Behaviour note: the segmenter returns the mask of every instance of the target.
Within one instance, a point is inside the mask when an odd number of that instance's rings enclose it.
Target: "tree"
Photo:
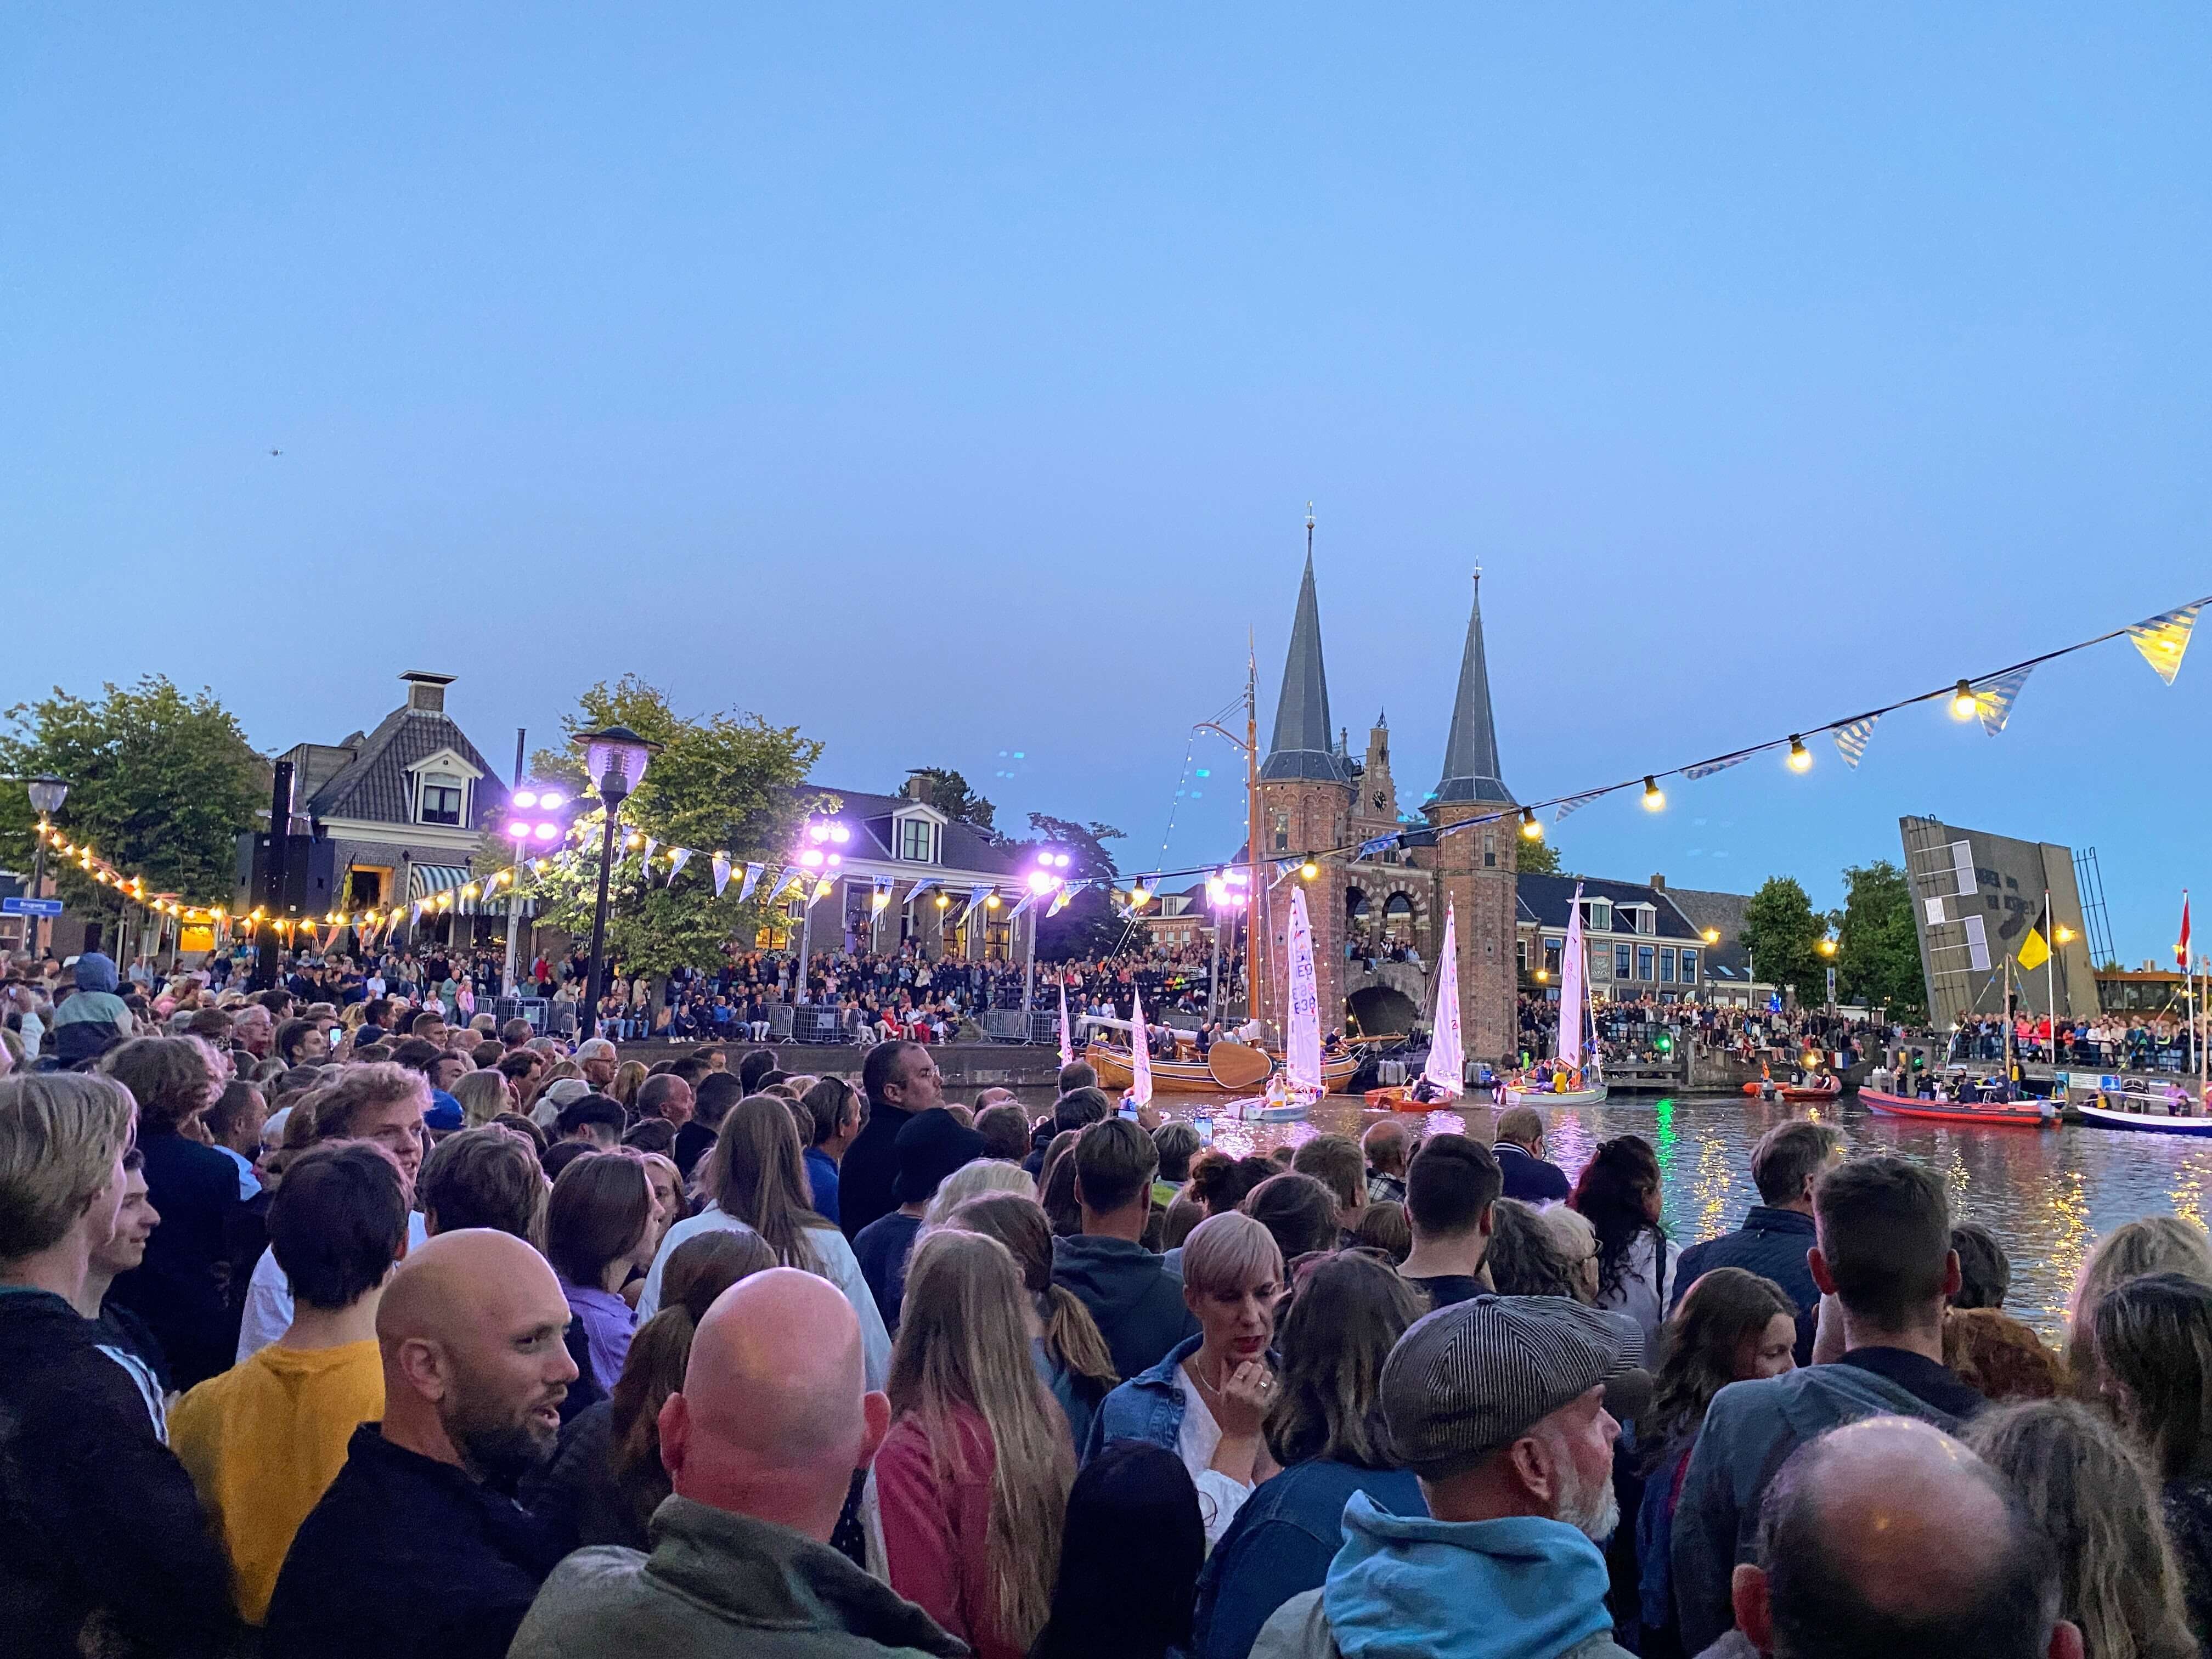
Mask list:
[[[1837,958],[1839,994],[1846,1000],[1875,1006],[1887,1002],[1893,1015],[1916,1020],[1925,1012],[1924,984],[1908,884],[1903,871],[1887,860],[1878,860],[1867,866],[1850,866],[1844,871],[1846,890]]]
[[[1561,873],[1560,857],[1557,848],[1550,840],[1534,841],[1522,839],[1516,857],[1517,872],[1553,876]]]
[[[1816,942],[1826,933],[1826,919],[1815,913],[1804,890],[1793,878],[1774,877],[1765,882],[1746,904],[1741,938],[1751,954],[1753,978],[1781,987],[1794,987],[1802,1003],[1825,1003],[1826,958],[1820,955]]]
[[[1103,954],[1115,951],[1122,939],[1126,926],[1115,915],[1109,890],[1120,874],[1106,841],[1125,838],[1125,832],[1102,822],[1079,823],[1032,811],[1028,817],[1039,839],[1019,844],[1025,853],[1045,844],[1070,854],[1071,862],[1066,875],[1070,881],[1086,880],[1091,884],[1054,916],[1038,922],[1037,948],[1040,959],[1059,961]]]
[[[234,716],[204,688],[189,697],[165,677],[147,676],[128,688],[108,684],[97,701],[53,690],[50,696],[7,710],[9,730],[0,737],[0,773],[17,780],[49,771],[71,786],[57,822],[71,841],[88,842],[100,858],[145,879],[148,895],[174,892],[191,902],[228,905],[235,888],[239,834],[252,828],[269,796],[269,765],[252,748]],[[33,867],[36,817],[19,781],[0,791],[0,859],[21,872]],[[68,902],[114,915],[121,911],[120,897],[75,867],[50,856],[47,866]]]
[[[948,769],[928,767],[914,769],[909,775],[927,780],[930,791],[930,805],[955,821],[969,825],[996,839],[994,803],[975,793],[960,772]]]
[[[808,811],[836,810],[835,795],[809,796],[801,787],[822,745],[751,714],[733,710],[695,719],[677,714],[665,692],[634,675],[588,689],[562,725],[572,734],[610,725],[624,725],[659,745],[639,788],[623,804],[621,821],[630,831],[696,854],[672,880],[665,860],[656,858],[649,873],[635,850],[619,855],[611,884],[607,952],[628,971],[657,978],[680,966],[716,966],[726,941],[751,939],[765,920],[769,881],[740,902],[743,866],[748,861],[781,866]],[[538,898],[540,921],[587,938],[594,910],[604,815],[593,799],[578,822],[577,855],[559,860],[523,887]],[[587,787],[579,754],[572,750],[540,751],[532,760],[535,775]],[[712,854],[726,851],[737,871],[719,898],[713,890]],[[506,846],[489,837],[477,866],[486,872],[506,866]]]

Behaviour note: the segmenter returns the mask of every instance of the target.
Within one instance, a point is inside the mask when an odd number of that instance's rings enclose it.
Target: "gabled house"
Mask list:
[[[1577,884],[1582,890],[1583,926],[1588,956],[1588,981],[1594,998],[1630,1001],[1650,997],[1659,1001],[1704,1000],[1708,983],[1706,940],[1664,887],[1593,878],[1522,873],[1516,884],[1519,917],[1516,963],[1522,990],[1558,995],[1562,954]]]
[[[356,731],[337,744],[302,744],[275,757],[295,765],[294,830],[308,819],[316,843],[313,861],[319,872],[326,871],[330,904],[342,909],[383,908],[460,889],[469,879],[469,866],[486,823],[506,806],[507,792],[484,757],[445,709],[446,690],[455,677],[417,671],[402,674],[407,699],[368,732]]]

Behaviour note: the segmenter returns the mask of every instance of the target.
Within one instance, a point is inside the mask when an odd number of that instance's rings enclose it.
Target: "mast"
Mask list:
[[[1259,784],[1259,755],[1256,734],[1256,646],[1255,635],[1248,629],[1248,676],[1245,696],[1248,817],[1248,869],[1246,914],[1247,964],[1245,972],[1249,1020],[1260,1020],[1260,962],[1262,938],[1267,930],[1261,919],[1269,896],[1259,880],[1261,821]]]

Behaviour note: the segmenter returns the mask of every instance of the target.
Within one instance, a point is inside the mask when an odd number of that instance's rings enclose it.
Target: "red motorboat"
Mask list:
[[[1900,1097],[1861,1089],[1857,1098],[1875,1113],[1895,1117],[1983,1125],[2035,1127],[2056,1125],[2059,1120],[2050,1102],[2034,1100],[1995,1103],[1977,1103]]]
[[[1745,1095],[1764,1099],[1797,1103],[1823,1103],[1835,1099],[1841,1092],[1841,1079],[1832,1073],[1822,1076],[1816,1084],[1793,1084],[1779,1082],[1768,1078],[1742,1085],[1742,1091]]]

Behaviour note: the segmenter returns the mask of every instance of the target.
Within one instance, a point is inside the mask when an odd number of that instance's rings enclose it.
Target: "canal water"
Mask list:
[[[1548,1109],[1547,1156],[1574,1176],[1600,1139],[1633,1132],[1654,1144],[1663,1176],[1663,1225],[1684,1245],[1735,1227],[1758,1196],[1750,1175],[1751,1151],[1766,1129],[1794,1115],[1823,1116],[1840,1127],[1852,1152],[1894,1151],[1942,1170],[1951,1188],[1955,1215],[1982,1221],[2005,1243],[2014,1272],[2006,1310],[2052,1339],[2063,1334],[2065,1310],[2080,1266],[2100,1237],[2126,1221],[2151,1213],[2173,1213],[2203,1224],[2212,1182],[2212,1139],[2086,1127],[1959,1127],[1882,1118],[1850,1101],[1814,1111],[1735,1096],[1668,1097],[1622,1096],[1595,1107]],[[1299,1123],[1247,1125],[1216,1116],[1213,1144],[1231,1152],[1261,1152],[1327,1132],[1357,1135],[1382,1115],[1334,1096]],[[1426,1133],[1470,1133],[1489,1139],[1493,1114],[1480,1104],[1407,1120]],[[1156,1101],[1176,1120],[1221,1110],[1221,1097],[1161,1097]]]

